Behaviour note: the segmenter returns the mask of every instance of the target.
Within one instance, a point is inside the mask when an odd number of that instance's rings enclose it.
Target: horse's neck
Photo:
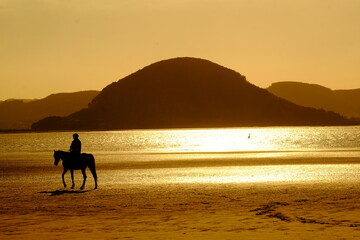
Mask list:
[[[68,159],[70,155],[70,153],[69,152],[61,151],[59,152],[61,153],[60,157],[63,161]]]

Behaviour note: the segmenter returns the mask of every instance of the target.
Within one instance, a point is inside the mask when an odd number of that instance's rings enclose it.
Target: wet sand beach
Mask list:
[[[75,172],[76,189],[63,188],[61,181],[62,166],[54,167],[51,157],[42,155],[14,155],[2,156],[1,166],[0,207],[1,205],[0,239],[246,239],[354,239],[360,237],[360,179],[358,175],[360,168],[358,157],[351,158],[297,159],[286,158],[274,165],[264,159],[255,161],[250,158],[239,159],[239,156],[224,157],[222,165],[219,156],[199,154],[191,158],[195,161],[187,161],[188,155],[123,155],[124,160],[120,163],[112,160],[109,156],[98,156],[97,168],[99,181],[99,189],[93,190],[94,183],[89,170],[86,188],[80,191],[82,179],[80,171]],[[66,181],[70,186],[70,174],[66,174]],[[31,163],[25,159],[32,159]]]

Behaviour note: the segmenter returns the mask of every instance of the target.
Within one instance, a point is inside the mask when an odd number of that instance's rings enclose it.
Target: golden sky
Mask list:
[[[100,90],[110,83],[128,75],[141,68],[154,62],[170,58],[187,56],[207,59],[224,66],[233,69],[246,76],[249,82],[261,87],[268,87],[271,83],[279,81],[298,81],[318,84],[334,89],[360,88],[360,0],[354,0],[0,0],[0,100],[11,98],[41,98],[53,93],[95,89]]]

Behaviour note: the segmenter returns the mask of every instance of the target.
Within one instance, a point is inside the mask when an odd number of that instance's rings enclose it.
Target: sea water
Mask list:
[[[295,181],[341,181],[358,180],[359,164],[360,154],[360,126],[345,126],[343,127],[265,127],[210,129],[182,129],[148,130],[100,131],[77,132],[82,142],[82,152],[92,153],[96,159],[101,185],[132,183],[146,184],[163,182],[178,183],[220,183]],[[14,133],[0,134],[0,170],[2,180],[20,181],[17,175],[11,175],[11,171],[18,171],[24,169],[34,175],[35,169],[45,172],[54,169],[53,162],[53,150],[61,150],[68,151],[72,140],[72,132],[43,132],[41,133]],[[342,159],[341,164],[330,159]],[[259,159],[267,164],[257,164]],[[58,175],[52,179],[58,183]],[[62,167],[58,167],[59,175]],[[324,165],[322,159],[327,159]],[[285,158],[284,162],[278,161]],[[43,175],[40,179],[46,179]]]
[[[255,152],[323,152],[328,151],[351,152],[360,150],[360,126],[347,126],[343,127],[278,127],[244,128],[204,129],[147,130],[103,131],[79,132],[83,152],[90,152],[95,154],[108,153],[118,154],[135,153],[189,153],[193,152],[200,153]],[[68,151],[72,140],[72,136],[73,132],[45,132],[41,133],[16,133],[0,134],[0,154],[9,153],[48,153],[53,151],[54,149]]]

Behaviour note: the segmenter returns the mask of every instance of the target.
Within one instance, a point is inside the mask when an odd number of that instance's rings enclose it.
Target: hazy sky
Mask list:
[[[354,0],[0,0],[0,100],[11,98],[41,98],[53,93],[95,89],[100,90],[112,82],[124,77],[145,66],[157,61],[182,56],[197,57],[207,59],[224,66],[233,69],[246,76],[249,82],[261,87],[267,87],[272,83],[278,81],[297,81],[320,84],[333,89],[360,88],[360,0]]]

